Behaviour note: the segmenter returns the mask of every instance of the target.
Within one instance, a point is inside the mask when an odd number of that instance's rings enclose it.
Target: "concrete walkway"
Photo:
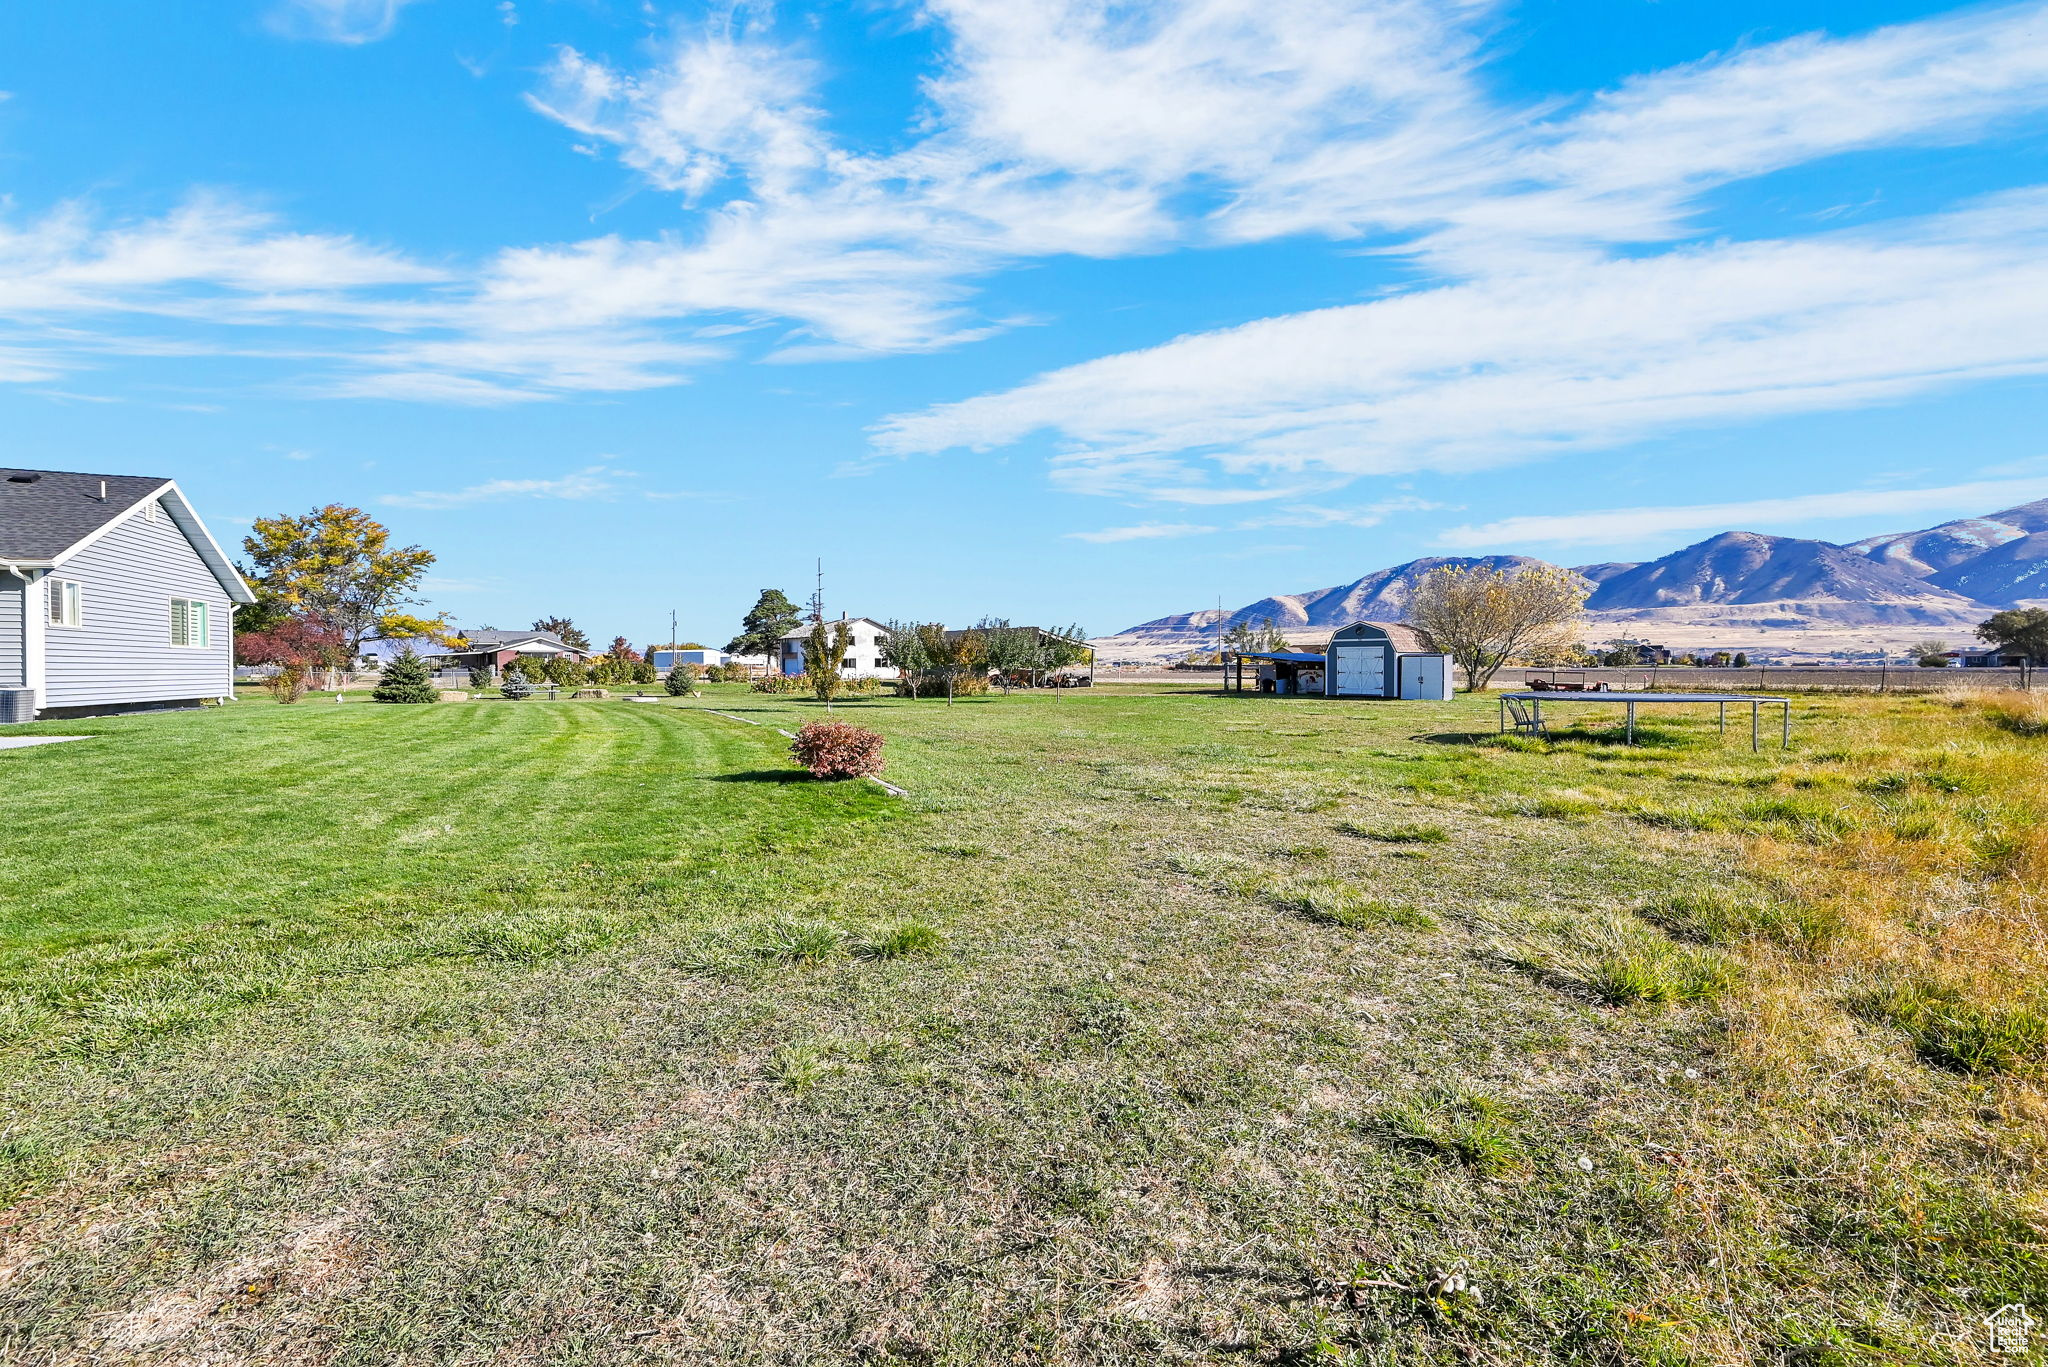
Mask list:
[[[82,740],[92,738],[83,736],[41,736],[39,737],[0,737],[0,750],[14,749]]]

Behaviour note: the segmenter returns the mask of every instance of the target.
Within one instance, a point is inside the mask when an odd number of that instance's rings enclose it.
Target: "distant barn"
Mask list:
[[[1360,621],[1336,630],[1322,650],[1253,651],[1224,652],[1225,689],[1244,692],[1247,668],[1252,670],[1258,691],[1296,696],[1367,697],[1447,701],[1452,695],[1451,661],[1418,629],[1404,623]]]
[[[1335,631],[1327,647],[1326,690],[1331,697],[1449,698],[1450,676],[1448,657],[1436,651],[1424,633],[1405,623],[1360,621]]]

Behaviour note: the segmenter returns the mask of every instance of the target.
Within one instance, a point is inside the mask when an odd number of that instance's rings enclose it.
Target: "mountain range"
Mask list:
[[[1592,586],[1586,607],[1597,621],[1779,629],[1860,626],[1970,627],[2000,608],[2048,602],[2048,498],[1995,513],[1843,544],[1730,530],[1648,562],[1609,562],[1570,567]],[[1347,584],[1305,592],[1269,596],[1232,611],[1204,610],[1161,617],[1126,629],[1116,639],[1154,645],[1211,643],[1238,621],[1261,626],[1268,618],[1284,631],[1328,630],[1359,620],[1400,620],[1419,581],[1434,568],[1452,566],[1509,570],[1548,563],[1521,555],[1427,557],[1373,572]]]

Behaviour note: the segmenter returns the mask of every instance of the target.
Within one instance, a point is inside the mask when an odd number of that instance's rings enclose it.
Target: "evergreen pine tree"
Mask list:
[[[664,681],[665,691],[671,696],[688,696],[694,689],[696,681],[696,668],[693,664],[679,662],[668,671]]]
[[[781,638],[795,629],[802,622],[802,612],[778,589],[763,589],[753,607],[743,618],[741,634],[727,644],[726,649],[729,653],[775,656],[779,650]]]
[[[426,663],[408,648],[386,667],[381,681],[371,695],[378,702],[410,704],[438,702],[438,694],[432,683]]]
[[[536,690],[535,684],[527,678],[523,672],[509,668],[504,671],[500,685],[500,691],[506,698],[516,701],[524,700],[532,695]]]

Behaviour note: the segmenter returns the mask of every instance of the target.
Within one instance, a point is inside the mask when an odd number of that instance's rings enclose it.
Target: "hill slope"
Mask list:
[[[1270,618],[1281,630],[1326,631],[1360,620],[1401,620],[1418,581],[1433,569],[1443,566],[1513,569],[1547,563],[1529,557],[1502,555],[1482,557],[1426,557],[1374,572],[1350,583],[1306,592],[1269,596],[1224,614],[1212,609],[1166,616],[1132,626],[1117,634],[1118,638],[1144,639],[1218,636],[1240,621],[1257,627]]]
[[[1973,626],[1996,607],[2048,601],[2048,498],[1980,517],[1959,519],[1918,531],[1882,535],[1849,544],[1730,531],[1645,563],[1609,562],[1574,567],[1594,588],[1587,606],[1595,623],[1660,622],[1670,626],[1788,630],[1920,626],[1953,628]],[[1426,557],[1370,573],[1345,585],[1263,598],[1233,611],[1204,610],[1154,618],[1103,640],[1132,647],[1211,647],[1234,622],[1273,623],[1307,638],[1359,619],[1401,620],[1418,581],[1439,565],[1512,569],[1548,563],[1520,555]]]
[[[1641,618],[1691,618],[1703,607],[1764,609],[1765,619],[1813,618],[1838,623],[1917,623],[1954,626],[1982,619],[1982,606],[1959,594],[1910,575],[1861,553],[1827,542],[1736,531],[1723,533],[1606,579],[1587,602],[1590,611]],[[1711,615],[1731,623],[1760,616],[1722,611]]]
[[[1928,578],[1961,565],[2007,543],[2048,530],[2048,499],[2042,499],[1983,516],[1955,520],[1922,530],[1881,535],[1848,544],[1847,549],[1917,578]]]
[[[2004,542],[1981,554],[1930,576],[1926,582],[1983,602],[2003,607],[2048,600],[2048,530]]]

